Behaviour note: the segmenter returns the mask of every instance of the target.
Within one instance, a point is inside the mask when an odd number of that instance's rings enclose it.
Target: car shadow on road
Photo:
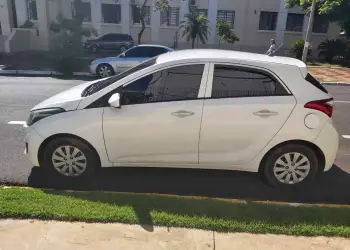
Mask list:
[[[173,194],[187,196],[200,196],[220,198],[255,200],[269,200],[302,203],[325,203],[350,204],[350,175],[335,165],[331,170],[321,175],[313,182],[310,185],[290,190],[283,190],[274,188],[261,181],[258,174],[245,172],[213,170],[185,169],[149,168],[105,168],[100,170],[96,177],[89,181],[83,183],[79,182],[72,183],[59,181],[53,181],[48,178],[42,168],[33,168],[29,177],[28,182],[29,186],[42,188],[78,190],[97,190],[133,193],[144,193]]]

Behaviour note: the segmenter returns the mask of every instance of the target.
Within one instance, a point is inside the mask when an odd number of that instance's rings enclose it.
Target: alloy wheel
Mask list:
[[[67,145],[65,146],[61,146],[59,147],[53,152],[52,157],[52,162],[54,167],[57,171],[63,175],[68,176],[80,176],[85,170],[87,166],[87,159],[83,152],[79,149],[76,147]]]
[[[296,184],[304,180],[308,175],[311,169],[311,165],[309,159],[304,155],[300,153],[295,152],[291,152],[285,154],[278,158],[274,165],[273,169],[274,175],[278,181],[282,183],[291,185]]]
[[[100,76],[104,78],[107,77],[111,76],[112,75],[112,71],[109,66],[105,65],[104,65],[100,67],[98,71]]]

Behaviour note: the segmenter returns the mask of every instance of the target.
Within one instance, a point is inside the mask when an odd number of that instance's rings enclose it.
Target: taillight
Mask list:
[[[334,101],[333,98],[329,98],[331,99],[319,100],[313,101],[306,103],[304,107],[307,108],[316,110],[320,111],[324,113],[330,117],[332,117],[333,109],[333,105]]]

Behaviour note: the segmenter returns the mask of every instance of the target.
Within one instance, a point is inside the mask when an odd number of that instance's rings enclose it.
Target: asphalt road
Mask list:
[[[261,181],[257,174],[231,171],[177,169],[131,168],[123,168],[103,169],[93,181],[76,185],[64,183],[60,184],[53,184],[48,181],[44,173],[38,168],[33,168],[23,154],[24,148],[23,142],[24,132],[22,125],[7,124],[11,121],[25,121],[31,107],[45,99],[59,92],[82,82],[82,80],[66,80],[44,77],[0,77],[0,183],[4,183],[44,187],[59,188],[105,190],[127,192],[166,193],[184,195],[192,195],[227,198],[239,198],[265,200],[276,200],[298,202],[317,202],[350,204],[350,139],[345,139],[341,135],[350,135],[350,86],[330,86],[326,87],[336,100],[333,120],[341,136],[340,147],[335,165],[330,171],[322,175],[308,187],[290,191],[284,191],[273,189]]]

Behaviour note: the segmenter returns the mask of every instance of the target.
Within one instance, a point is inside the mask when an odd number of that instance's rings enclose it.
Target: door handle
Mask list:
[[[253,114],[258,116],[265,117],[274,116],[278,115],[278,113],[273,111],[267,110],[262,110],[258,111],[253,113]]]
[[[171,114],[171,115],[180,117],[181,118],[194,115],[196,113],[184,110],[180,110],[172,113]]]

